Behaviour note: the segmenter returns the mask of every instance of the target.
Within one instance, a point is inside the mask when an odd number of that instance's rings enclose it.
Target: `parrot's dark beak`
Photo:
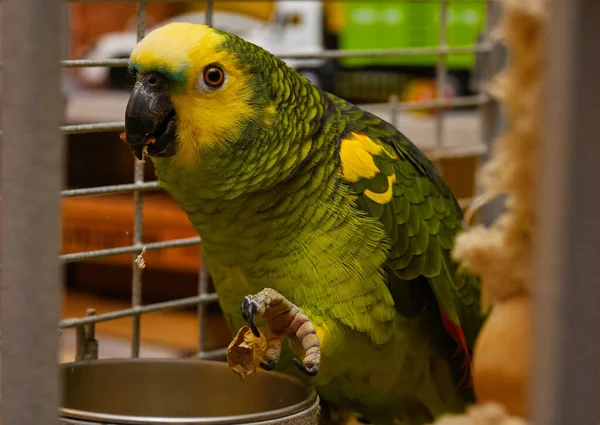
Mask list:
[[[167,79],[161,75],[154,72],[141,76],[135,85],[126,107],[125,122],[125,137],[135,156],[141,160],[145,150],[148,155],[165,156],[175,155],[176,115],[170,99],[170,89]]]

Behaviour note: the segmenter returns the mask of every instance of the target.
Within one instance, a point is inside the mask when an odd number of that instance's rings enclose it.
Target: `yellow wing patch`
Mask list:
[[[371,178],[381,171],[376,166],[373,159],[373,155],[380,154],[383,150],[382,146],[373,142],[370,138],[365,135],[357,133],[352,133],[349,137],[341,141],[340,155],[342,163],[341,174],[343,178],[350,182],[356,182],[361,178]]]
[[[376,165],[373,156],[384,154],[393,159],[397,156],[386,150],[382,144],[361,133],[356,133],[352,132],[350,136],[342,140],[340,150],[341,165],[340,174],[347,181],[353,183],[357,182],[362,178],[369,179],[374,177],[381,172]],[[383,193],[377,193],[370,190],[365,190],[363,194],[372,200],[380,204],[384,204],[390,202],[393,197],[393,184],[396,180],[395,173],[388,177],[388,189]]]
[[[376,202],[380,204],[385,204],[391,201],[393,197],[393,184],[396,180],[396,176],[397,175],[393,174],[388,177],[388,189],[383,193],[376,193],[372,191],[368,190],[364,191],[365,196]]]

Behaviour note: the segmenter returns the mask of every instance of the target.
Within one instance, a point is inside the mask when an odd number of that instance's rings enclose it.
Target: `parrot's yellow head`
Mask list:
[[[261,49],[230,34],[216,30],[205,25],[185,23],[171,23],[149,33],[136,47],[130,56],[130,69],[136,74],[136,83],[127,106],[126,117],[126,137],[136,156],[141,159],[143,152],[155,157],[177,156],[182,161],[195,164],[204,151],[217,148],[227,149],[229,141],[238,139],[240,134],[247,131],[250,123],[268,123],[275,110],[268,90],[264,90],[265,72],[257,72],[254,66],[252,52],[248,52],[248,45],[259,54]]]

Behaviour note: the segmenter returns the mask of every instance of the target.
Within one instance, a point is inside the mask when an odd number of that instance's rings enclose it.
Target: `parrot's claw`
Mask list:
[[[268,362],[264,362],[264,361],[260,363],[260,367],[265,370],[269,371],[274,370],[275,366],[277,365],[277,361],[273,360],[269,360]]]
[[[301,371],[308,376],[314,376],[318,373],[321,359],[320,342],[314,326],[304,312],[297,306],[289,301],[276,291],[267,287],[257,294],[244,297],[241,304],[242,317],[248,324],[255,337],[261,337],[255,322],[255,316],[258,315],[266,321],[269,329],[267,337],[267,349],[263,360],[259,365],[266,370],[273,370],[279,360],[282,348],[283,337],[287,336],[291,347],[301,359],[297,358],[293,360]]]
[[[293,360],[296,365],[300,371],[301,371],[308,376],[316,376],[319,370],[319,366],[318,365],[310,366],[312,367],[307,367],[303,362],[303,361],[296,357]]]
[[[257,313],[258,307],[257,303],[249,298],[250,297],[245,297],[242,302],[241,308],[242,312],[243,319],[249,324],[251,330],[255,337],[260,337],[260,334],[255,324],[254,318],[256,313]]]

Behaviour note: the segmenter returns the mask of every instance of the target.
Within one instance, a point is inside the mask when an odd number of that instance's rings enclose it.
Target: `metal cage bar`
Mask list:
[[[595,48],[600,35],[600,3],[595,0],[560,0],[551,3],[551,32],[546,45],[548,49],[545,88],[545,95],[548,100],[545,116],[537,208],[539,212],[537,238],[535,324],[533,351],[532,419],[534,423],[549,425],[576,424],[597,424],[599,417],[598,409],[600,365],[600,289],[597,263],[600,256],[600,192],[594,188],[600,179],[600,169],[597,163],[600,156],[600,145],[597,140],[600,129],[598,100],[600,96],[600,55],[588,53]]]
[[[198,356],[202,358],[205,354],[206,348],[206,337],[207,331],[208,311],[205,304],[199,302],[198,307],[198,324],[199,328],[198,343]],[[200,297],[207,295],[209,291],[208,284],[208,280],[209,280],[204,253],[201,253],[201,261],[198,285],[198,292]],[[205,21],[206,25],[211,26],[213,25],[213,0],[206,0]]]
[[[143,235],[143,228],[142,224],[143,218],[143,192],[135,188],[134,193],[135,214],[134,219],[133,244],[137,246],[142,245]],[[134,309],[140,306],[142,301],[142,268],[138,266],[133,261],[132,278],[132,306]],[[141,318],[139,314],[133,315],[132,330],[131,353],[132,357],[139,357],[140,345],[140,330]],[[146,3],[140,2],[137,6],[137,40],[138,42],[145,36],[146,16]],[[143,183],[144,177],[144,161],[134,158],[134,183],[138,185]]]
[[[479,158],[480,163],[485,162],[489,157],[492,145],[504,130],[506,123],[503,109],[501,103],[496,99],[490,97],[489,101],[479,106],[482,117],[482,132],[483,140],[486,145],[486,154]],[[497,42],[490,51],[479,54],[478,60],[476,82],[478,89],[486,93],[488,89],[484,84],[505,67],[507,62],[507,55],[503,45]],[[477,215],[477,222],[488,226],[504,211],[504,197],[499,197],[482,206]],[[487,8],[485,34],[488,34],[499,21],[502,15],[502,4],[488,1]],[[477,194],[479,195],[482,190],[479,173],[476,177]]]
[[[446,52],[440,51],[436,69],[436,97],[438,101],[442,101],[445,97],[445,91],[447,70],[446,57]],[[448,0],[440,0],[440,24],[439,45],[441,49],[446,48],[447,39],[448,9]],[[437,112],[436,121],[436,146],[439,148],[443,147],[444,137],[443,133],[444,129],[444,122],[445,114]]]
[[[2,349],[0,354],[2,369],[0,422],[5,425],[38,424],[55,423],[59,401],[58,342],[56,335],[56,325],[60,315],[62,280],[59,260],[60,213],[58,193],[62,184],[62,169],[63,139],[58,129],[65,108],[60,89],[61,71],[57,60],[63,51],[60,38],[64,10],[57,1],[37,0],[4,0],[2,4],[2,55],[6,65],[3,70],[2,114],[3,131],[1,145],[2,203],[1,214],[2,232],[1,245],[3,261],[2,268],[0,322],[2,333]]]
[[[145,249],[145,251],[149,251],[172,248],[178,248],[193,245],[201,244],[201,237],[189,237],[191,238],[175,239],[167,241],[149,243],[142,245],[141,243],[129,246],[90,251],[61,255],[59,258],[65,263],[81,261],[90,259],[114,256],[128,254],[138,253]]]
[[[472,45],[451,47],[442,45],[434,48],[416,48],[394,49],[354,50],[326,50],[320,53],[286,54],[276,55],[282,59],[330,59],[360,57],[382,57],[399,56],[441,54],[466,53],[484,52],[492,49],[492,44],[483,42]],[[61,62],[63,66],[76,68],[79,67],[126,67],[128,63],[128,59],[116,59],[94,60],[79,59],[77,60],[65,60]],[[438,2],[443,0],[437,0]]]
[[[438,99],[430,101],[406,101],[397,103],[395,107],[397,111],[406,111],[427,108],[433,108],[438,109],[452,107],[451,108],[482,105],[490,101],[488,94],[479,94],[481,95],[463,96],[447,99]],[[112,122],[110,123],[85,124],[61,126],[61,130],[66,134],[81,134],[97,132],[101,132],[124,131],[124,122]],[[391,109],[392,107],[391,102],[377,105],[369,105],[372,106],[381,107]]]

